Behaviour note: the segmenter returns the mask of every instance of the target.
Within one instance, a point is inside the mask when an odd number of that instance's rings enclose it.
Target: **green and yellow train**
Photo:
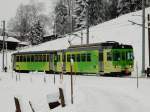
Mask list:
[[[127,45],[119,44],[118,42],[110,41],[106,41],[108,42],[101,43],[97,43],[85,45],[77,45],[69,47],[68,49],[51,51],[40,51],[20,52],[12,54],[13,69],[17,72],[25,72],[36,71],[50,73],[60,73],[58,72],[70,73],[71,71],[71,60],[73,60],[73,72],[77,74],[88,74],[93,75],[97,74],[104,75],[109,74],[116,75],[121,74],[130,75],[133,70],[134,64],[133,48],[131,45]]]

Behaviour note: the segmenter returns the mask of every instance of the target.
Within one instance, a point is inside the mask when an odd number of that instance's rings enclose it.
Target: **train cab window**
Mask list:
[[[80,60],[80,54],[77,54],[76,59],[77,57],[77,62],[80,62],[81,58]]]
[[[114,61],[120,61],[121,59],[120,52],[116,51],[116,53],[115,51],[113,55]]]
[[[99,61],[103,61],[103,53],[101,51],[99,54]]]
[[[134,59],[133,52],[130,51],[126,53],[126,56],[127,60],[133,60]]]
[[[107,52],[107,61],[111,61],[112,59],[112,53],[111,52]]]
[[[89,52],[87,55],[87,61],[90,62],[91,60],[91,54]]]
[[[81,54],[81,61],[84,62],[86,61],[86,54]]]
[[[67,56],[67,62],[70,62],[71,57],[69,53]]]

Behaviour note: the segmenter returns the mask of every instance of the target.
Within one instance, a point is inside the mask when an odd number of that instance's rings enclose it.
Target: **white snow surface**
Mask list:
[[[8,59],[4,62],[8,64],[8,73],[0,72],[0,112],[15,112],[15,108],[14,97],[18,97],[21,106],[22,112],[32,112],[29,102],[30,100],[35,111],[36,112],[85,112],[133,112],[147,112],[150,110],[150,106],[148,102],[150,101],[150,91],[149,87],[150,83],[150,79],[146,78],[139,78],[139,89],[136,85],[137,81],[136,78],[114,78],[110,77],[88,76],[73,76],[73,89],[74,93],[73,96],[74,100],[74,104],[71,104],[70,89],[70,75],[65,75],[62,81],[60,81],[59,75],[56,75],[56,82],[55,86],[53,80],[54,74],[47,75],[43,73],[38,73],[20,74],[20,80],[18,79],[16,82],[16,75],[19,78],[19,73],[15,73],[11,71],[11,53],[7,54]],[[138,62],[139,71],[141,70],[142,50],[142,30],[141,26],[135,25],[127,21],[130,20],[136,22],[140,25],[142,22],[141,11],[140,11],[127,14],[112,20],[96,26],[90,28],[90,43],[93,43],[109,41],[116,41],[120,42],[124,44],[131,44],[134,48],[135,62]],[[36,46],[32,46],[28,48],[19,51],[33,51],[52,50],[65,49],[69,47],[68,39],[69,41],[70,39],[73,45],[80,44],[80,38],[72,36],[66,36],[66,37],[52,41],[44,43],[40,45]],[[48,102],[58,99],[58,88],[63,87],[66,104],[65,109],[60,106],[52,110],[50,110],[48,106]],[[148,49],[147,40],[148,40],[147,29],[146,30],[146,66],[148,66],[148,56],[147,47]],[[0,65],[2,68],[2,55],[0,52]],[[150,12],[150,8],[146,8],[146,15]],[[84,43],[86,42],[85,31],[84,32]],[[133,75],[136,75],[136,70],[135,68]],[[80,36],[80,31],[76,33]],[[44,82],[44,78],[46,79],[46,83]],[[140,71],[138,75],[141,75]],[[53,97],[47,97],[49,96],[55,96]],[[60,82],[63,82],[62,85]],[[147,26],[147,20],[146,23]]]
[[[15,42],[19,43],[20,41],[15,38],[11,37],[6,38],[5,36],[5,41],[10,42]],[[0,41],[3,41],[3,36],[0,36]]]
[[[33,107],[36,112],[85,112],[83,111],[90,112],[144,112],[148,112],[150,109],[149,103],[150,99],[149,95],[150,93],[149,84],[150,86],[150,79],[142,78],[139,79],[139,88],[137,88],[136,83],[136,78],[116,78],[110,77],[88,76],[73,76],[73,99],[74,103],[71,105],[70,84],[70,75],[63,75],[63,81],[61,80],[59,75],[56,75],[56,81],[55,86],[53,82],[54,75],[52,74],[47,75],[40,73],[20,74],[20,78],[20,80],[16,81],[16,75],[19,75],[19,74],[14,72],[13,77],[11,72],[7,73],[1,73],[0,78],[1,78],[0,83],[0,88],[1,92],[0,97],[0,112],[15,112],[14,96],[18,98],[21,106],[22,112],[32,112],[28,102],[31,101]],[[54,98],[58,96],[58,91],[57,87],[61,87],[59,86],[63,87],[65,97],[66,107],[62,108],[61,105],[54,109],[50,110],[48,106],[49,99],[47,99],[47,95],[54,95],[51,101],[55,101]],[[44,75],[46,80],[46,83],[44,83]]]

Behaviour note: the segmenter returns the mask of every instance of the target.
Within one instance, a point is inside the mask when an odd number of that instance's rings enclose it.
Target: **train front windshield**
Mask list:
[[[132,61],[134,59],[133,52],[134,51],[128,50],[115,50],[113,53],[113,61],[126,61],[124,60],[128,61]]]

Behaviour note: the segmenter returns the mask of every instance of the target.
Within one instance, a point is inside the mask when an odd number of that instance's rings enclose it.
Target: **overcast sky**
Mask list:
[[[16,10],[20,3],[21,5],[21,3],[25,4],[29,3],[30,0],[0,0],[0,23],[2,20],[6,20],[6,23],[10,18],[15,16]],[[58,1],[56,0],[35,0],[33,1],[37,1],[44,2],[45,3],[46,9],[48,9],[50,12],[53,8],[52,9],[53,6],[55,1]]]

